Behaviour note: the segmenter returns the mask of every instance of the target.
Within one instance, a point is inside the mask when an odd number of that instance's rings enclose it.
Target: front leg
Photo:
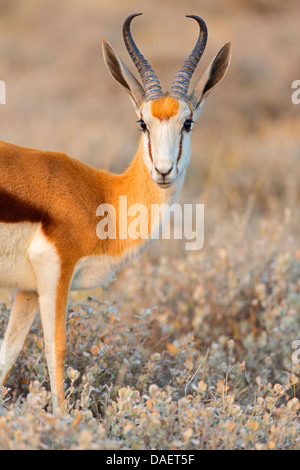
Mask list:
[[[45,345],[45,350],[49,374],[52,395],[53,411],[56,415],[58,409],[62,407],[64,400],[64,387],[63,383],[65,352],[66,348],[66,312],[69,288],[72,275],[72,270],[66,264],[59,255],[55,247],[45,236],[41,231],[34,238],[28,252],[33,267],[36,275],[40,309]]]
[[[62,407],[64,400],[64,385],[63,381],[66,346],[66,315],[69,285],[69,280],[64,279],[64,272],[56,281],[56,285],[50,285],[49,278],[49,268],[44,270],[39,270],[39,284],[41,287],[39,290],[39,301],[45,344],[45,351],[50,379],[53,407],[53,411],[56,415],[58,408]],[[44,281],[48,281],[46,290],[43,289]]]

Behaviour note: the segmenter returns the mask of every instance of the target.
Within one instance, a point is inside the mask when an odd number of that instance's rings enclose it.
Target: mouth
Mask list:
[[[173,182],[156,182],[157,185],[161,188],[166,189],[172,186]]]

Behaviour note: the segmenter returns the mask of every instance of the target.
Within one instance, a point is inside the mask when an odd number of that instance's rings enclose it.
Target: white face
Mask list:
[[[146,102],[140,110],[140,124],[143,132],[144,148],[144,160],[154,182],[161,188],[169,188],[179,177],[183,176],[190,159],[190,140],[193,121],[193,114],[188,104],[183,101],[168,97],[163,97],[158,100]]]

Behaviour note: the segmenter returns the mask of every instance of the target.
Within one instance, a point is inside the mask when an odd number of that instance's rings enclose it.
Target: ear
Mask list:
[[[189,98],[196,112],[200,113],[203,104],[208,95],[215,85],[223,79],[226,73],[230,63],[231,55],[231,44],[232,43],[228,42],[221,48],[211,63],[205,71],[197,83],[194,90]]]
[[[126,91],[129,95],[132,100],[135,109],[137,114],[141,106],[145,99],[145,93],[143,88],[137,80],[131,73],[119,58],[118,56],[112,47],[107,41],[103,39],[102,42],[102,47],[105,63],[109,71],[112,76]]]

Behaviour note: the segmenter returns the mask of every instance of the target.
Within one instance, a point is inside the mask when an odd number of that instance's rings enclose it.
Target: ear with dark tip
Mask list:
[[[102,49],[105,63],[109,71],[112,76],[126,91],[129,95],[133,102],[135,109],[137,113],[145,99],[145,92],[143,88],[136,78],[135,78],[120,59],[112,47],[107,41],[103,39],[102,42]]]
[[[203,103],[206,98],[215,85],[221,81],[225,76],[229,66],[231,57],[231,44],[232,43],[228,42],[221,48],[211,63],[205,71],[197,83],[194,90],[189,98],[195,110],[200,110]]]

